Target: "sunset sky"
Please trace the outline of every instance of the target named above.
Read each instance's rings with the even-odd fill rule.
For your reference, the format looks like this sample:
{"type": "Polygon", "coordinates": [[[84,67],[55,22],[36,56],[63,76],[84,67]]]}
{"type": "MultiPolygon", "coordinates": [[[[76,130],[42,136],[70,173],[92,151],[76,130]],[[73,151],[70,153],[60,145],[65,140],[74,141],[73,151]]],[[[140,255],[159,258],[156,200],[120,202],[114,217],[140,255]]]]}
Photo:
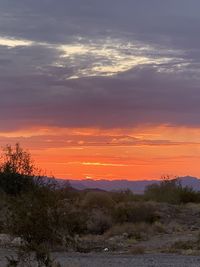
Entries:
{"type": "Polygon", "coordinates": [[[50,175],[61,178],[76,179],[90,178],[95,179],[158,179],[163,175],[189,175],[200,177],[200,38],[199,30],[200,22],[200,0],[194,0],[34,0],[0,0],[0,147],[18,142],[30,151],[36,163],[50,175]]]}

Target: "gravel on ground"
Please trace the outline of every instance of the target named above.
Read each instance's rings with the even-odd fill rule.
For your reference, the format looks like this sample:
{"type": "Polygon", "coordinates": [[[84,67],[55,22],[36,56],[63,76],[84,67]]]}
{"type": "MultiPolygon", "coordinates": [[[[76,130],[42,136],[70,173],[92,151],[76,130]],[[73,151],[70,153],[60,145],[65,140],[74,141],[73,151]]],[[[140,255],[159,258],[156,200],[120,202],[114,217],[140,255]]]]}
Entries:
{"type": "MultiPolygon", "coordinates": [[[[117,255],[106,253],[97,254],[95,253],[87,254],[71,253],[67,253],[60,252],[52,254],[55,259],[60,262],[62,267],[200,267],[200,256],[190,256],[167,254],[156,254],[134,255],[117,255]]],[[[4,256],[13,255],[13,251],[5,249],[0,249],[0,267],[6,267],[6,260],[4,256]]]]}

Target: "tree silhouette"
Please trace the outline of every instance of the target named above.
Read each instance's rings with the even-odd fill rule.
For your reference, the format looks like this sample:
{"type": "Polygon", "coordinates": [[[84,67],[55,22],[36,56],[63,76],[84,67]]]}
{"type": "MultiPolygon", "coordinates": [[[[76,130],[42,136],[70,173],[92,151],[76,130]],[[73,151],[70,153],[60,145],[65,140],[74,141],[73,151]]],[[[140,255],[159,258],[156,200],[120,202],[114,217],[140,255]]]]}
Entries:
{"type": "Polygon", "coordinates": [[[3,149],[3,153],[1,157],[2,161],[0,165],[0,189],[6,193],[10,195],[17,195],[27,190],[34,184],[34,180],[33,178],[35,174],[36,170],[32,161],[30,153],[26,151],[17,143],[13,148],[11,145],[6,145],[3,149]]]}

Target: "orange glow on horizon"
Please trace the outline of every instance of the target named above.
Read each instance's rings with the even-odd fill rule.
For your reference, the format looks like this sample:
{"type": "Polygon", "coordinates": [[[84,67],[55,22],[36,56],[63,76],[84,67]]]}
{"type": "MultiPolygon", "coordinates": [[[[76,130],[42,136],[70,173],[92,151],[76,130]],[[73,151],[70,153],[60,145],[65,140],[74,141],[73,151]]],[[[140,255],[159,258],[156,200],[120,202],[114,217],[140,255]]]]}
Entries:
{"type": "Polygon", "coordinates": [[[125,129],[98,129],[96,128],[74,129],[47,127],[38,127],[12,132],[4,132],[0,133],[0,145],[11,144],[18,142],[30,151],[37,165],[46,171],[47,175],[52,175],[56,177],[70,179],[82,179],[86,178],[97,179],[128,179],[132,180],[139,179],[158,179],[163,175],[167,174],[180,176],[189,175],[200,177],[200,171],[198,167],[200,156],[200,133],[199,128],[173,127],[166,125],[158,126],[143,126],[125,129]]]}

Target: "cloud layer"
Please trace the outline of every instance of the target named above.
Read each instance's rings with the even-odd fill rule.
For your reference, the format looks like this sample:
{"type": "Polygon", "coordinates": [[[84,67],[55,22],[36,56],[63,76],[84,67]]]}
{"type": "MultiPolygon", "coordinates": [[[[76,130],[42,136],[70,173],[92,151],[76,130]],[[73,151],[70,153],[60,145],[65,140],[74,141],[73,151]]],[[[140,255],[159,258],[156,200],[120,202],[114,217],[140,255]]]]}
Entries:
{"type": "Polygon", "coordinates": [[[200,123],[199,115],[200,109],[200,80],[199,70],[200,64],[199,31],[198,27],[200,20],[199,10],[200,4],[198,0],[170,0],[165,3],[158,0],[149,1],[145,0],[138,1],[132,0],[83,1],[79,0],[69,1],[38,0],[6,1],[0,0],[0,130],[4,131],[36,126],[82,127],[117,128],[133,127],[139,124],[156,124],[183,125],[199,127],[200,123]]]}

